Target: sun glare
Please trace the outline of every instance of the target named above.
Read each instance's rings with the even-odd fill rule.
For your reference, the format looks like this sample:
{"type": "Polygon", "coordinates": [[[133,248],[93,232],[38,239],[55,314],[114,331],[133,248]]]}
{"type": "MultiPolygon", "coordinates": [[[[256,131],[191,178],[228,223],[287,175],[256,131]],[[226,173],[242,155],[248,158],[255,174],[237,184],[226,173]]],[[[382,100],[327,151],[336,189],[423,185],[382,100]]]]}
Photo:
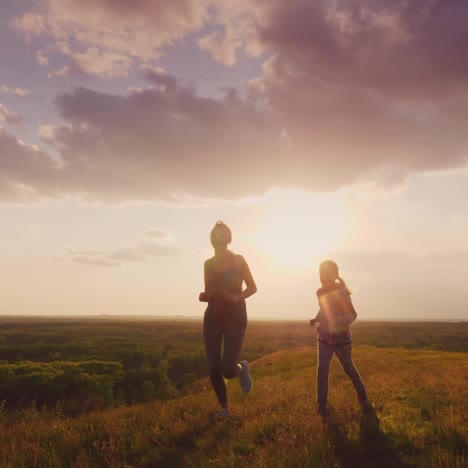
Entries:
{"type": "Polygon", "coordinates": [[[260,225],[255,235],[255,239],[259,247],[265,251],[275,265],[280,268],[295,268],[308,267],[318,258],[322,257],[335,248],[345,239],[350,227],[350,214],[340,194],[312,194],[296,191],[275,191],[268,196],[268,203],[263,221],[260,225]]]}

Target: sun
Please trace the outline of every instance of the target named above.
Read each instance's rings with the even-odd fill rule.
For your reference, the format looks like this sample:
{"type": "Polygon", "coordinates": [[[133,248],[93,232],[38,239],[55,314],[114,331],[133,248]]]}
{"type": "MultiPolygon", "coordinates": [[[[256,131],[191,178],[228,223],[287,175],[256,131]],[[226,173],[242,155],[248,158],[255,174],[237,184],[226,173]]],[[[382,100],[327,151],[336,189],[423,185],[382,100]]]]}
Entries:
{"type": "Polygon", "coordinates": [[[263,219],[259,225],[254,237],[256,243],[271,259],[273,264],[280,268],[300,268],[310,266],[317,258],[322,257],[332,250],[338,247],[341,242],[345,240],[350,228],[350,214],[341,194],[314,194],[290,190],[280,190],[269,193],[263,219]]]}

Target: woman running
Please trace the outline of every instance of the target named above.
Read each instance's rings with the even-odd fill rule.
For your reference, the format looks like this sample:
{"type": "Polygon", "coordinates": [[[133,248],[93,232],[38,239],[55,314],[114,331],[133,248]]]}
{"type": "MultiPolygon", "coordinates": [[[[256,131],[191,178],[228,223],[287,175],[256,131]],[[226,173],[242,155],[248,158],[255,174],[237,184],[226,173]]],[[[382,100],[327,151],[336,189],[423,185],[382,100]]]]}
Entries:
{"type": "Polygon", "coordinates": [[[218,220],[209,237],[214,250],[214,256],[204,262],[204,281],[205,287],[198,300],[209,303],[204,315],[204,324],[203,328],[206,352],[209,368],[211,382],[221,408],[218,413],[218,417],[226,417],[230,415],[224,378],[229,379],[239,377],[243,393],[249,392],[252,384],[247,361],[243,360],[239,362],[241,349],[247,324],[246,304],[245,300],[256,292],[257,288],[246,260],[240,255],[235,254],[227,248],[232,239],[231,231],[227,225],[218,220]],[[221,356],[221,349],[224,340],[224,351],[221,356]],[[243,290],[243,282],[247,286],[243,290]]]}

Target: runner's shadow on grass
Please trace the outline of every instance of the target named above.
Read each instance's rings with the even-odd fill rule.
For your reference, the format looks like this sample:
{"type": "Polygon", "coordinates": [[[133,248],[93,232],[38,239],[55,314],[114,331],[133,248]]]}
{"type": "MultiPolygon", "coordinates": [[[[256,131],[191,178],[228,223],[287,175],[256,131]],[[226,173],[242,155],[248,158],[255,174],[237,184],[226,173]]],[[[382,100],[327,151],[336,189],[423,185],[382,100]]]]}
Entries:
{"type": "Polygon", "coordinates": [[[179,468],[187,465],[187,461],[190,457],[190,455],[198,450],[197,445],[197,441],[206,435],[213,426],[213,420],[208,418],[206,422],[195,427],[185,430],[161,443],[157,442],[150,452],[146,454],[143,460],[139,460],[139,466],[151,468],[157,468],[161,467],[168,468],[179,468]]]}
{"type": "Polygon", "coordinates": [[[142,463],[141,466],[152,468],[178,468],[187,466],[192,455],[198,453],[200,450],[210,454],[225,439],[229,439],[232,432],[234,432],[242,426],[242,420],[235,416],[227,418],[220,418],[214,413],[209,415],[203,423],[194,427],[190,427],[180,433],[163,444],[158,444],[142,463]]]}
{"type": "Polygon", "coordinates": [[[350,468],[408,468],[409,466],[401,460],[396,451],[391,445],[386,434],[381,431],[379,420],[372,406],[370,405],[362,410],[361,414],[359,430],[359,439],[358,443],[349,440],[333,411],[324,422],[326,422],[329,435],[335,446],[335,455],[341,463],[343,467],[350,468]]]}

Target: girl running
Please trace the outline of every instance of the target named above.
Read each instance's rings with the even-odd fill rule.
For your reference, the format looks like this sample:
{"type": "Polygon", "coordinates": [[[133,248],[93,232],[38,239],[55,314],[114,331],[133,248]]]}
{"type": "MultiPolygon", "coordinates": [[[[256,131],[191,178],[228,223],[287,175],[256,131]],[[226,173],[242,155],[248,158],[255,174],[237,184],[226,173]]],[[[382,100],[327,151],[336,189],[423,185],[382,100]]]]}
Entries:
{"type": "Polygon", "coordinates": [[[334,261],[326,260],[320,264],[319,273],[322,286],[316,291],[320,309],[316,317],[309,322],[312,327],[319,322],[318,333],[317,401],[318,405],[318,413],[322,416],[328,415],[328,380],[330,364],[334,353],[337,357],[343,369],[351,381],[356,391],[359,402],[364,406],[369,405],[365,386],[357,369],[352,360],[352,347],[349,326],[355,320],[357,316],[350,297],[350,293],[344,281],[339,275],[338,266],[334,261]]]}

